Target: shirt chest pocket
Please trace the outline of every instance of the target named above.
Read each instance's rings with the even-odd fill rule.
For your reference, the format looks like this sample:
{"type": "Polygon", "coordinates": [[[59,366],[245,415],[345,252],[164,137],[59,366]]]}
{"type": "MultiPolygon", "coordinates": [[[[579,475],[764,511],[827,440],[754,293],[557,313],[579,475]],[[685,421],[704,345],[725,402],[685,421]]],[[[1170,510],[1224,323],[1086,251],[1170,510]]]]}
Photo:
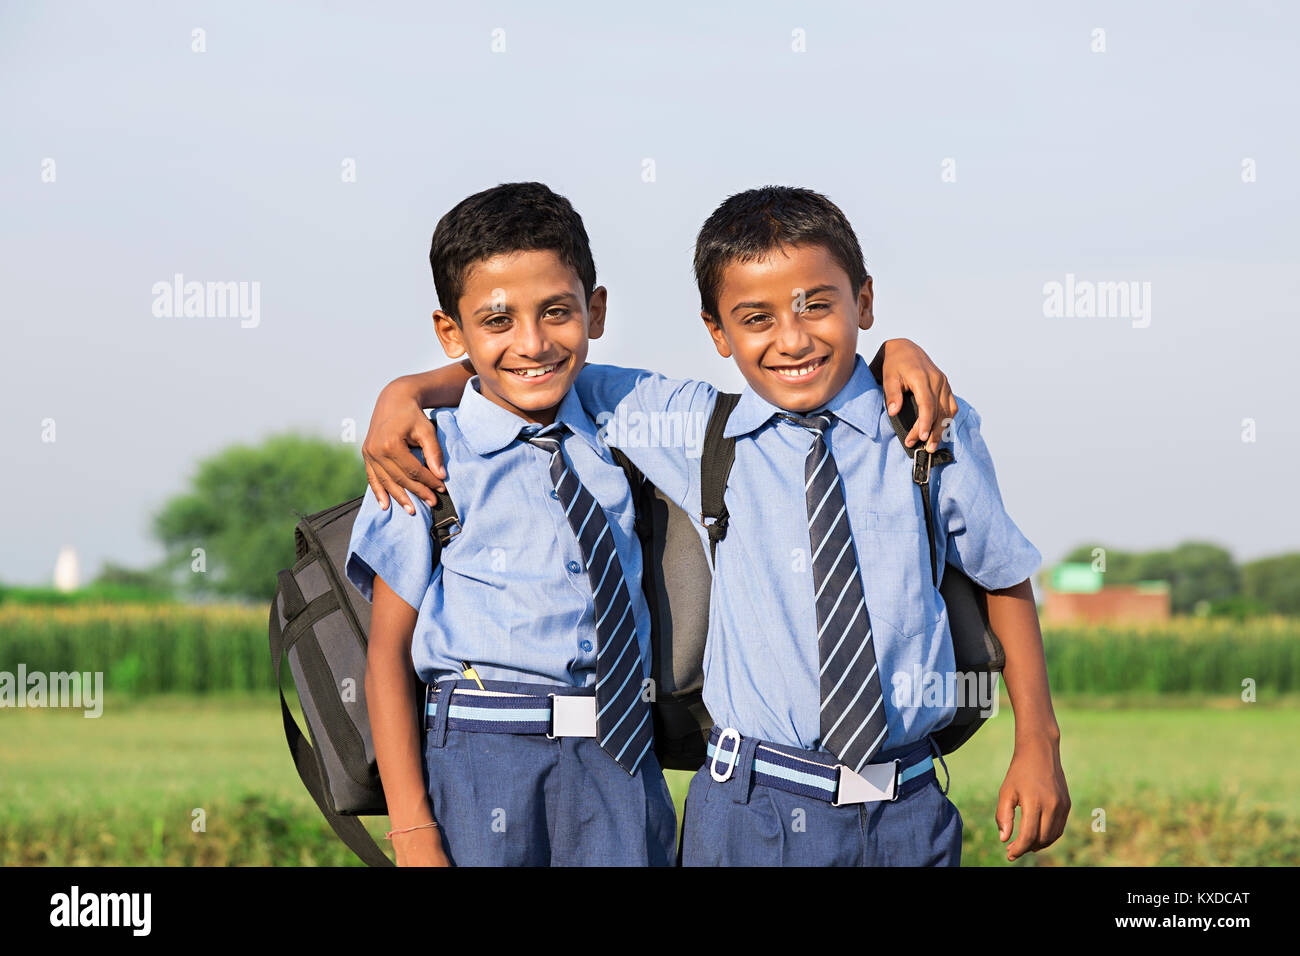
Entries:
{"type": "Polygon", "coordinates": [[[532,585],[538,558],[514,542],[469,534],[467,530],[442,552],[442,584],[446,602],[460,623],[484,628],[490,633],[506,630],[523,619],[524,599],[542,589],[532,585]]]}
{"type": "Polygon", "coordinates": [[[866,513],[859,516],[855,539],[873,628],[884,628],[893,632],[892,636],[907,639],[930,634],[942,610],[938,593],[933,584],[927,531],[923,517],[915,514],[866,513]]]}

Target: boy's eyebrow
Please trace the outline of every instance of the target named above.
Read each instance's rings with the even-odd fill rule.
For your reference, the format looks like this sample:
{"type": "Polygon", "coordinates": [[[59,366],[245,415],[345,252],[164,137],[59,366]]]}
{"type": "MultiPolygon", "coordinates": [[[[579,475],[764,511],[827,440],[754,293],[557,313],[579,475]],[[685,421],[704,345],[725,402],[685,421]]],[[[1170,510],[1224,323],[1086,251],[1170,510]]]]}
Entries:
{"type": "MultiPolygon", "coordinates": [[[[823,284],[807,290],[803,290],[803,294],[806,299],[816,295],[826,293],[834,293],[838,291],[836,286],[832,284],[823,284]]],[[[738,311],[751,308],[762,309],[769,308],[770,304],[765,301],[745,301],[739,303],[730,310],[730,315],[738,311]]]]}
{"type": "MultiPolygon", "coordinates": [[[[508,302],[504,303],[504,308],[495,308],[496,301],[489,301],[480,307],[471,314],[475,317],[485,314],[494,314],[498,313],[509,314],[515,311],[514,307],[508,302]]],[[[560,301],[579,301],[577,296],[571,292],[565,291],[548,296],[539,303],[539,308],[543,310],[560,301]]]]}
{"type": "Polygon", "coordinates": [[[836,286],[829,284],[824,284],[804,291],[804,297],[809,298],[813,296],[825,293],[834,293],[838,291],[836,286]]]}
{"type": "Polygon", "coordinates": [[[551,295],[544,299],[539,304],[539,308],[543,310],[560,301],[568,301],[579,302],[578,297],[571,292],[567,291],[551,295]]]}

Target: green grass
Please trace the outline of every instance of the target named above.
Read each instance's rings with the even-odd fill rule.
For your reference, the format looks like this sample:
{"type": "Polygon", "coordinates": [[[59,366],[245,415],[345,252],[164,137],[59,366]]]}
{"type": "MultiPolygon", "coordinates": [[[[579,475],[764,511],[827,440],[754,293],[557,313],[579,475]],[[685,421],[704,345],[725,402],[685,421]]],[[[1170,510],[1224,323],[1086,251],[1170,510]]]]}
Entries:
{"type": "MultiPolygon", "coordinates": [[[[350,854],[330,831],[297,779],[281,733],[277,700],[264,696],[158,696],[137,698],[110,696],[99,720],[60,710],[0,710],[0,864],[318,865],[352,863],[350,854]],[[200,807],[206,814],[206,832],[192,831],[192,812],[200,807]]],[[[1065,837],[1051,850],[1013,864],[1180,865],[1300,864],[1300,767],[1290,760],[1300,728],[1300,709],[1289,701],[1252,704],[1186,698],[1132,706],[1112,699],[1101,709],[1080,707],[1076,701],[1058,702],[1063,761],[1074,807],[1065,837]],[[1090,825],[1096,808],[1106,811],[1106,832],[1095,832],[1090,825]]],[[[952,776],[951,795],[965,821],[965,865],[1008,865],[993,822],[997,793],[1010,758],[1013,726],[1006,709],[947,762],[952,776]]],[[[680,806],[688,775],[673,774],[670,782],[680,806]]],[[[371,832],[382,837],[384,819],[366,819],[371,832]]]]}

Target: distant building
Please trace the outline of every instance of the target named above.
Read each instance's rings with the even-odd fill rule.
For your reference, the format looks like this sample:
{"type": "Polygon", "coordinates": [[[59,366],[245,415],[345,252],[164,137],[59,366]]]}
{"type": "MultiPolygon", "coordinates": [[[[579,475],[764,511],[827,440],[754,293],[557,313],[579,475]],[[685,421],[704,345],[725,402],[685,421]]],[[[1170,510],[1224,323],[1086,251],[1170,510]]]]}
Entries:
{"type": "Polygon", "coordinates": [[[1064,563],[1053,569],[1050,581],[1044,587],[1043,622],[1049,624],[1167,621],[1171,614],[1170,591],[1168,581],[1151,581],[1125,585],[1104,585],[1104,574],[1088,564],[1064,563]]]}
{"type": "Polygon", "coordinates": [[[80,574],[78,557],[74,547],[66,544],[60,551],[56,559],[53,578],[53,587],[60,592],[68,592],[77,590],[80,586],[80,574]]]}

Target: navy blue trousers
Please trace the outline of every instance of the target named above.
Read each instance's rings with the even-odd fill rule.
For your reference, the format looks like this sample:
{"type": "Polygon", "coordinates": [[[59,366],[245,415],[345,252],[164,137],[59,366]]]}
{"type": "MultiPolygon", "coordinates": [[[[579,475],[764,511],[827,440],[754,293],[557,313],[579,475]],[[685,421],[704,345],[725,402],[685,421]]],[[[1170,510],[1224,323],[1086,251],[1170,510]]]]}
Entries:
{"type": "MultiPolygon", "coordinates": [[[[750,770],[756,741],[751,737],[743,740],[733,776],[723,784],[712,779],[707,765],[693,776],[685,804],[682,843],[682,866],[960,866],[963,823],[959,811],[942,790],[932,769],[903,784],[898,800],[836,807],[823,801],[756,783],[750,770]]],[[[914,746],[880,754],[873,762],[882,762],[915,750],[914,746]]]]}
{"type": "MultiPolygon", "coordinates": [[[[425,733],[425,766],[428,791],[449,860],[458,866],[671,866],[676,857],[676,816],[667,784],[652,751],[646,754],[635,775],[628,775],[593,738],[549,738],[539,734],[486,733],[448,729],[441,720],[425,733]]],[[[531,694],[574,693],[573,688],[487,681],[489,689],[531,694]]],[[[445,693],[451,682],[440,683],[445,693]]]]}

